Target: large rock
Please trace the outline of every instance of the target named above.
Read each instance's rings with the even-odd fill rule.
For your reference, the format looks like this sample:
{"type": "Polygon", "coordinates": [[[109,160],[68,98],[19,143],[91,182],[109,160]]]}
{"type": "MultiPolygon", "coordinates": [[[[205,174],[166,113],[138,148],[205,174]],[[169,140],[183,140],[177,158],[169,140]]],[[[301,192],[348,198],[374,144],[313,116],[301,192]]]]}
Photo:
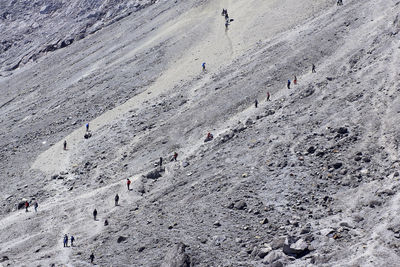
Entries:
{"type": "Polygon", "coordinates": [[[308,248],[308,244],[302,239],[297,239],[293,237],[288,236],[285,241],[285,243],[283,246],[283,251],[286,255],[295,257],[296,258],[300,258],[308,254],[310,251],[308,248]]]}
{"type": "Polygon", "coordinates": [[[172,248],[169,251],[166,255],[161,265],[161,267],[190,267],[191,263],[191,261],[190,257],[185,251],[187,246],[181,242],[177,244],[172,248]]]}
{"type": "Polygon", "coordinates": [[[162,176],[161,173],[162,171],[163,173],[163,169],[159,168],[157,168],[153,170],[146,174],[145,177],[149,179],[156,179],[162,176]]]}
{"type": "Polygon", "coordinates": [[[262,262],[265,264],[271,264],[275,262],[284,257],[284,254],[282,252],[278,251],[271,251],[263,260],[262,262]]]}

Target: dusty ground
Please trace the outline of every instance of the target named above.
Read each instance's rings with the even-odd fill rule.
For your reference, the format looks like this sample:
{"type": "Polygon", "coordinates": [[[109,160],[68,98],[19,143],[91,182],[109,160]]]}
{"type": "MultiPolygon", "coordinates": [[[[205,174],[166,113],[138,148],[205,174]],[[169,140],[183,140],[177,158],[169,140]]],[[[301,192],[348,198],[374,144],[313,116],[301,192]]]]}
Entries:
{"type": "MultiPolygon", "coordinates": [[[[334,1],[261,1],[153,1],[117,20],[113,14],[100,29],[65,47],[51,51],[10,71],[2,68],[0,113],[1,231],[0,262],[5,266],[89,266],[89,254],[94,253],[95,263],[101,266],[188,266],[244,266],[398,266],[400,222],[397,215],[400,210],[398,145],[399,79],[399,58],[400,4],[390,0],[345,1],[339,8],[334,1]],[[18,210],[17,206],[23,198],[39,204],[38,212],[18,210]],[[65,233],[76,236],[75,247],[63,248],[62,239],[65,233]],[[220,12],[225,7],[234,20],[226,31],[220,12]],[[84,139],[85,125],[89,121],[92,138],[84,139]],[[287,89],[286,84],[295,74],[298,82],[287,89]],[[126,189],[125,178],[132,179],[132,192],[126,189]],[[203,142],[208,131],[215,135],[211,142],[203,142]],[[160,156],[164,159],[163,169],[155,165],[160,156]],[[119,193],[120,205],[114,206],[114,195],[119,193]],[[177,162],[169,160],[175,151],[179,153],[177,162]],[[92,214],[95,207],[98,211],[98,220],[94,222],[92,214]],[[206,62],[206,72],[201,71],[201,63],[206,62]],[[311,73],[311,64],[316,64],[316,73],[311,73]],[[266,100],[267,92],[271,92],[271,101],[266,100]],[[187,247],[174,248],[180,242],[187,247]],[[253,107],[256,98],[259,103],[258,108],[253,107]],[[67,140],[67,151],[61,148],[67,140]]],[[[3,56],[10,62],[22,54],[18,49],[3,56]]],[[[81,27],[70,22],[62,26],[72,31],[81,27]]],[[[133,6],[133,2],[120,2],[124,6],[133,6]]],[[[42,42],[38,47],[47,45],[45,37],[42,42]]]]}

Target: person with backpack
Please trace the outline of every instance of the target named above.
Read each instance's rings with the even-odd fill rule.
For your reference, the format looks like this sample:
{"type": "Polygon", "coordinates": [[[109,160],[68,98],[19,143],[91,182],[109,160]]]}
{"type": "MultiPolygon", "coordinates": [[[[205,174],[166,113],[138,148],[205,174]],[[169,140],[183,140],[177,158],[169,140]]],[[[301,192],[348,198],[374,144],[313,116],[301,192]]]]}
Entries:
{"type": "Polygon", "coordinates": [[[202,64],[202,67],[203,73],[206,69],[206,64],[204,61],[202,64]]]}
{"type": "Polygon", "coordinates": [[[90,131],[89,130],[89,123],[87,123],[86,126],[86,132],[90,131]]]}
{"type": "Polygon", "coordinates": [[[174,152],[173,159],[175,161],[177,161],[178,153],[176,152],[174,152]]]}
{"type": "Polygon", "coordinates": [[[270,92],[267,92],[267,101],[270,101],[270,92]]]}
{"type": "Polygon", "coordinates": [[[127,178],[127,183],[126,181],[127,185],[128,191],[130,190],[130,186],[131,182],[129,178],[127,178]]]}
{"type": "Polygon", "coordinates": [[[36,213],[37,211],[38,205],[37,200],[34,204],[34,207],[36,213]]]}
{"type": "Polygon", "coordinates": [[[24,206],[25,204],[25,208],[26,212],[28,212],[29,202],[27,201],[26,200],[24,206]]]}
{"type": "Polygon", "coordinates": [[[255,102],[255,108],[259,107],[258,106],[258,100],[256,98],[254,104],[255,102]]]}
{"type": "Polygon", "coordinates": [[[115,206],[118,206],[119,196],[120,195],[116,194],[115,199],[115,206]]]}
{"type": "Polygon", "coordinates": [[[297,78],[295,74],[294,76],[294,79],[293,82],[295,86],[297,83],[297,78]]]}
{"type": "Polygon", "coordinates": [[[65,139],[63,145],[64,150],[67,150],[67,142],[65,139]]]}
{"type": "Polygon", "coordinates": [[[290,89],[291,81],[289,80],[288,79],[287,88],[290,89]]]}
{"type": "Polygon", "coordinates": [[[314,64],[312,64],[312,73],[316,73],[316,68],[314,64]]]}
{"type": "Polygon", "coordinates": [[[70,239],[71,243],[71,247],[73,247],[73,243],[75,239],[74,236],[71,235],[70,239]]]}

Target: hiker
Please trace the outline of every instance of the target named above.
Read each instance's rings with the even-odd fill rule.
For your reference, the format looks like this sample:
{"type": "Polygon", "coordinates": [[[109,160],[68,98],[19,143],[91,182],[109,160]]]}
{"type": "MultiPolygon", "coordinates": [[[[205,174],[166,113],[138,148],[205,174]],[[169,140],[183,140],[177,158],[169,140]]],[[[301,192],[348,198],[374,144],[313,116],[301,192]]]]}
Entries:
{"type": "Polygon", "coordinates": [[[74,236],[71,235],[70,239],[71,243],[71,247],[73,247],[73,243],[75,239],[74,236]]]}
{"type": "Polygon", "coordinates": [[[119,196],[120,195],[116,194],[115,199],[115,206],[118,206],[119,196]]]}
{"type": "Polygon", "coordinates": [[[267,101],[270,101],[270,92],[267,92],[267,101]]]}
{"type": "Polygon", "coordinates": [[[293,82],[295,86],[297,83],[297,78],[295,74],[294,76],[294,79],[293,82]]]}
{"type": "Polygon", "coordinates": [[[160,156],[159,162],[159,166],[162,167],[163,158],[161,157],[160,156]]]}
{"type": "Polygon", "coordinates": [[[229,20],[226,20],[225,25],[225,30],[228,30],[229,22],[229,20]]]}
{"type": "Polygon", "coordinates": [[[173,159],[175,161],[177,161],[178,153],[176,152],[174,152],[173,159]]]}
{"type": "Polygon", "coordinates": [[[316,73],[316,68],[314,64],[312,64],[312,73],[316,73]]]}
{"type": "Polygon", "coordinates": [[[207,135],[206,139],[203,141],[206,142],[211,141],[213,139],[213,135],[209,132],[207,135]]]}
{"type": "Polygon", "coordinates": [[[226,9],[222,9],[221,15],[224,16],[226,16],[224,15],[228,12],[227,11],[226,9]]]}
{"type": "Polygon", "coordinates": [[[90,260],[92,264],[93,262],[95,257],[93,253],[93,251],[90,256],[90,260]]]}
{"type": "Polygon", "coordinates": [[[107,219],[105,219],[104,224],[104,226],[108,226],[108,224],[109,224],[107,219]]]}
{"type": "Polygon", "coordinates": [[[226,10],[225,16],[225,20],[229,20],[229,16],[227,11],[226,10]]]}
{"type": "Polygon", "coordinates": [[[256,98],[255,103],[255,108],[259,107],[258,106],[258,100],[256,98]]]}
{"type": "Polygon", "coordinates": [[[202,70],[205,71],[206,69],[206,64],[204,61],[202,64],[202,70]]]}
{"type": "Polygon", "coordinates": [[[87,123],[86,126],[86,130],[88,133],[89,129],[89,123],[87,123]]]}
{"type": "Polygon", "coordinates": [[[68,247],[68,235],[66,234],[65,233],[63,241],[64,247],[68,247]]]}
{"type": "Polygon", "coordinates": [[[288,79],[287,88],[290,89],[291,81],[289,80],[288,79]]]}
{"type": "Polygon", "coordinates": [[[127,185],[128,191],[130,190],[130,186],[131,182],[129,178],[127,178],[127,183],[126,181],[127,185]]]}
{"type": "Polygon", "coordinates": [[[39,203],[35,202],[34,205],[35,212],[37,212],[38,204],[39,203]]]}
{"type": "Polygon", "coordinates": [[[28,211],[29,204],[28,201],[25,201],[25,205],[24,203],[26,211],[27,213],[28,211]]]}
{"type": "Polygon", "coordinates": [[[96,222],[97,211],[95,208],[93,212],[94,219],[96,222]]]}
{"type": "Polygon", "coordinates": [[[67,150],[67,142],[65,139],[63,144],[64,150],[67,150]]]}

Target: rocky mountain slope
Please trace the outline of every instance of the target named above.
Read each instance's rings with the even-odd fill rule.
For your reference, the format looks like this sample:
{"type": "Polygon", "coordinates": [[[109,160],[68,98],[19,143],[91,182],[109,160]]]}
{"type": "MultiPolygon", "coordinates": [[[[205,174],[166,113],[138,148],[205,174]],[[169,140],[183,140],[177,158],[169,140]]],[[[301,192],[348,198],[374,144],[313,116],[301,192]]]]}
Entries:
{"type": "MultiPolygon", "coordinates": [[[[90,266],[90,253],[95,255],[94,263],[101,266],[396,266],[399,261],[399,176],[397,115],[399,111],[399,18],[400,2],[389,0],[344,1],[344,5],[337,7],[335,1],[219,1],[193,1],[155,2],[112,23],[65,48],[46,53],[36,61],[6,72],[0,82],[3,97],[0,104],[1,188],[2,196],[0,261],[5,266],[90,266]],[[16,209],[24,198],[32,203],[39,201],[39,211],[16,209]],[[64,234],[75,235],[75,247],[64,248],[62,242],[64,234]],[[232,21],[226,30],[220,12],[227,8],[232,21]],[[91,138],[84,138],[86,122],[90,125],[91,138]],[[293,80],[295,75],[298,82],[287,89],[287,80],[293,80]],[[126,178],[132,179],[132,191],[126,189],[126,178]],[[210,142],[204,140],[208,131],[215,136],[210,142]],[[119,206],[113,204],[116,193],[120,196],[119,206]],[[97,220],[93,220],[92,211],[97,208],[97,220]],[[178,153],[177,161],[171,160],[174,152],[178,153]],[[316,73],[311,72],[312,63],[316,65],[316,73]],[[67,150],[63,150],[63,141],[67,141],[67,150]],[[161,156],[164,166],[157,166],[161,156]],[[206,61],[206,71],[200,68],[206,61]]],[[[120,6],[133,6],[127,1],[121,1],[120,6]]],[[[71,3],[71,9],[78,14],[80,10],[71,3]]],[[[37,39],[38,48],[47,43],[37,39]]],[[[16,58],[10,53],[7,60],[16,58]]]]}

